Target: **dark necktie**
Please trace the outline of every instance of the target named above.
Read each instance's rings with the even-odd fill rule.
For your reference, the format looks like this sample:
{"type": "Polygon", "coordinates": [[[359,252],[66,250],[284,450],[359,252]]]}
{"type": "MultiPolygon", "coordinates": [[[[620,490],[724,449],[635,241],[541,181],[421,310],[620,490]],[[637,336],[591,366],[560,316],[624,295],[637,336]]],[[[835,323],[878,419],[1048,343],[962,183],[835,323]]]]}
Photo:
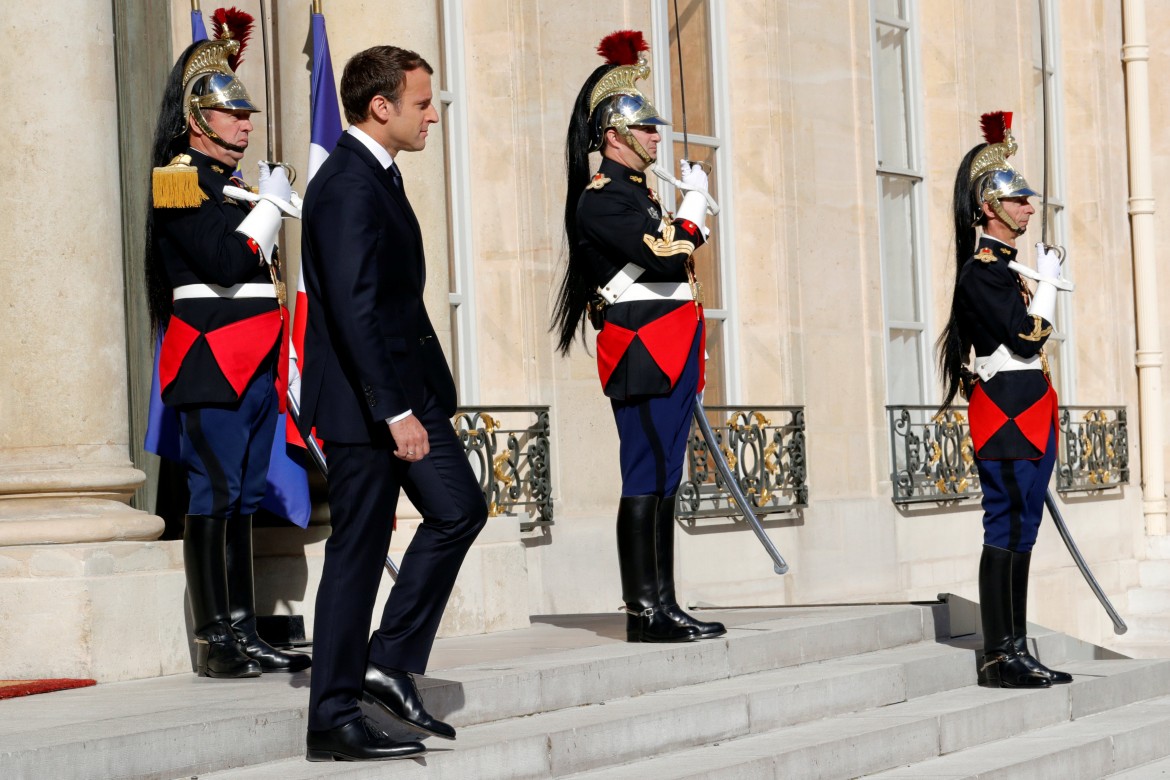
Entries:
{"type": "Polygon", "coordinates": [[[394,185],[399,191],[404,193],[404,188],[401,173],[396,164],[392,162],[391,166],[387,169],[394,185]]]}

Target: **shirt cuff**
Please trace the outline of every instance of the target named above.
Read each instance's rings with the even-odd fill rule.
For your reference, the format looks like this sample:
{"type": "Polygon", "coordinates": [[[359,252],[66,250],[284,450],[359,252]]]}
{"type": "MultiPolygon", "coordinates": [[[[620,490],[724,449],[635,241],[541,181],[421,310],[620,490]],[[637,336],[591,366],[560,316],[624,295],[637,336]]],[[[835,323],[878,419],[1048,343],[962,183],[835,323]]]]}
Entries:
{"type": "Polygon", "coordinates": [[[409,409],[404,412],[394,416],[386,419],[386,424],[392,424],[398,422],[412,415],[412,411],[413,410],[409,409]]]}

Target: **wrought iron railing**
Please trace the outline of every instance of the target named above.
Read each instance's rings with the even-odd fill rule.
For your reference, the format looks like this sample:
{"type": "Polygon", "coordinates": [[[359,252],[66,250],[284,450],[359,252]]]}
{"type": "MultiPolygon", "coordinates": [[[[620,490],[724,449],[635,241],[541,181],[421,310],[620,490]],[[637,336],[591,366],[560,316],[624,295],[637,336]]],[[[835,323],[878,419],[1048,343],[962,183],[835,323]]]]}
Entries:
{"type": "MultiPolygon", "coordinates": [[[[753,503],[757,515],[788,512],[807,506],[808,500],[804,407],[796,406],[755,407],[747,410],[729,406],[707,406],[706,411],[721,449],[747,498],[753,503]]],[[[707,443],[692,424],[688,448],[687,471],[678,492],[677,515],[691,523],[702,517],[738,517],[738,513],[711,459],[707,443]]]]}
{"type": "MultiPolygon", "coordinates": [[[[893,500],[896,504],[947,501],[976,497],[981,494],[966,415],[966,407],[953,407],[940,416],[931,406],[887,406],[890,424],[893,500]]],[[[1062,406],[1059,411],[1060,443],[1057,454],[1056,485],[1058,492],[1097,491],[1129,483],[1127,413],[1123,406],[1062,406]]]]}
{"type": "Polygon", "coordinates": [[[553,523],[553,510],[550,461],[550,415],[548,406],[491,406],[459,409],[453,423],[482,489],[489,508],[489,516],[523,513],[521,528],[525,530],[553,523]]]}
{"type": "Polygon", "coordinates": [[[940,415],[933,406],[887,406],[890,433],[893,503],[898,504],[963,500],[979,496],[981,492],[966,415],[966,407],[952,407],[940,415]]]}
{"type": "Polygon", "coordinates": [[[1127,414],[1125,407],[1116,406],[1104,407],[1070,406],[1059,408],[1060,442],[1056,472],[1058,492],[1087,491],[1102,490],[1128,483],[1129,477],[1127,414]]]}

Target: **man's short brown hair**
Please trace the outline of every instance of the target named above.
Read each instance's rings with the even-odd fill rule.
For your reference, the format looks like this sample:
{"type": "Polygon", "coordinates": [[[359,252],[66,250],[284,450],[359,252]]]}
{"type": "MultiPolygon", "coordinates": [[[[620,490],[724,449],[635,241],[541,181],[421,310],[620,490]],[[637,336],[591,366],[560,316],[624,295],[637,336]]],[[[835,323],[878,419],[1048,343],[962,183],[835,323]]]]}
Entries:
{"type": "Polygon", "coordinates": [[[341,80],[340,94],[346,119],[351,125],[367,119],[370,100],[377,95],[381,95],[398,107],[401,99],[401,93],[407,72],[420,68],[433,75],[433,68],[418,53],[389,45],[382,45],[369,48],[355,55],[346,63],[341,80]]]}

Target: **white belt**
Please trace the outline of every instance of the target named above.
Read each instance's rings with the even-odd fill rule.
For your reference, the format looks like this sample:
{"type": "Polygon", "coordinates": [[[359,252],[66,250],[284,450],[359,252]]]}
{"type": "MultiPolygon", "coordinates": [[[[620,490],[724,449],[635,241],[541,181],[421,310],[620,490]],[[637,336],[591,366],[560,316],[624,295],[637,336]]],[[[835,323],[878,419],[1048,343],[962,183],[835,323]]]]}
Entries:
{"type": "Polygon", "coordinates": [[[1028,358],[1023,358],[1011,352],[1006,345],[1001,344],[990,356],[975,357],[974,366],[975,373],[984,381],[988,381],[1001,371],[1036,370],[1042,370],[1043,366],[1039,355],[1028,358]]]}
{"type": "Polygon", "coordinates": [[[610,304],[616,303],[644,272],[643,268],[632,262],[625,266],[603,286],[597,288],[598,293],[610,304]]]}
{"type": "Polygon", "coordinates": [[[689,284],[685,282],[653,282],[649,283],[635,283],[629,286],[625,293],[621,296],[617,302],[667,300],[676,300],[689,301],[693,299],[689,284]]]}
{"type": "Polygon", "coordinates": [[[173,289],[173,300],[204,298],[222,298],[231,299],[254,298],[276,298],[276,292],[272,283],[243,283],[228,287],[223,287],[218,285],[198,284],[183,285],[173,289]]]}

